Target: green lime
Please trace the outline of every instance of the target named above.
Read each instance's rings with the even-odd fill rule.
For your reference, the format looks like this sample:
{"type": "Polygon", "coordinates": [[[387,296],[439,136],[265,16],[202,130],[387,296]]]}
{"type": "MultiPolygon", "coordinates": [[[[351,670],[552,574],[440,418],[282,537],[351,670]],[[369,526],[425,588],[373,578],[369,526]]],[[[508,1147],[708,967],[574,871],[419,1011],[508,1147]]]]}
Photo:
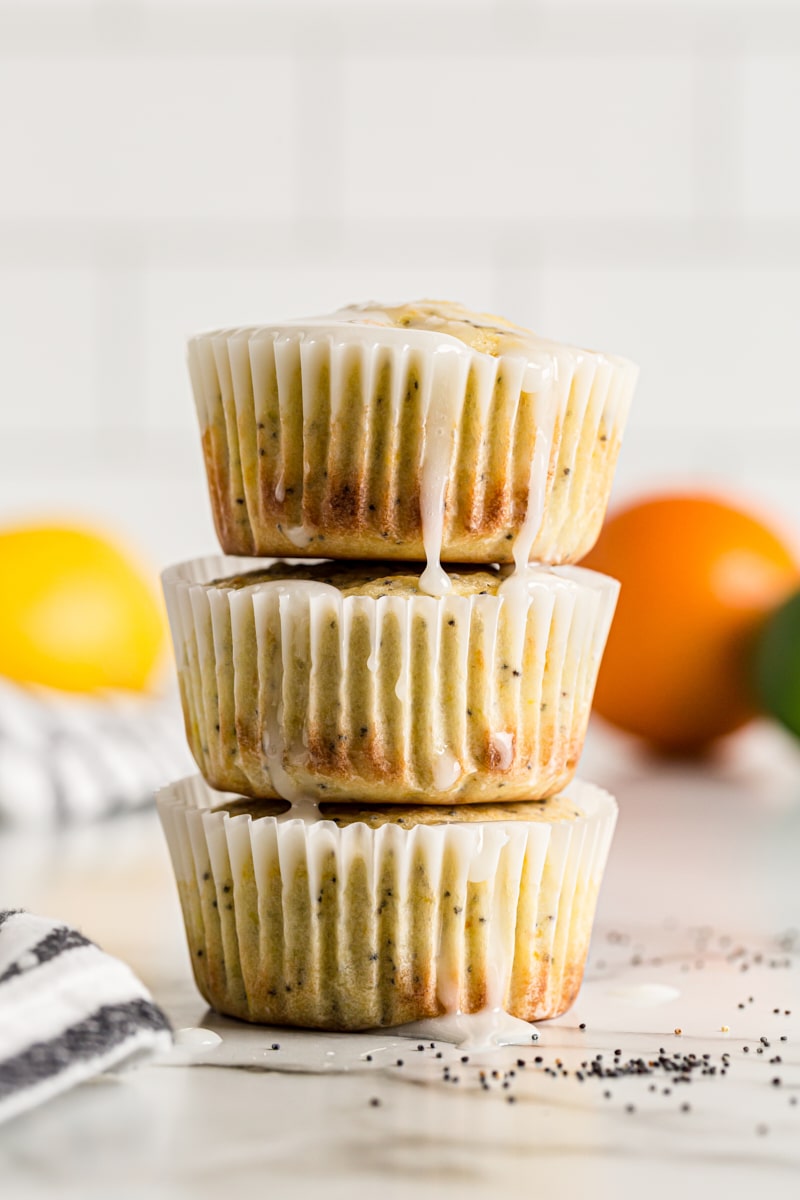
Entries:
{"type": "Polygon", "coordinates": [[[758,697],[764,710],[783,724],[800,738],[800,591],[771,614],[762,628],[755,649],[755,681],[758,697]]]}

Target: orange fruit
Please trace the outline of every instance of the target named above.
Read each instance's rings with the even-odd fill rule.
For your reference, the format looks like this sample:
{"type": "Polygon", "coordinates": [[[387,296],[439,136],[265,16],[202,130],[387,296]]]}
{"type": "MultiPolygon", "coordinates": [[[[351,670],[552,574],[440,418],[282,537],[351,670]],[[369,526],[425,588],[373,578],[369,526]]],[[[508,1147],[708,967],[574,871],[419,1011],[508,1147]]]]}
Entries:
{"type": "Polygon", "coordinates": [[[756,517],[720,499],[705,495],[674,493],[634,503],[612,515],[584,564],[619,579],[623,587],[598,681],[594,708],[611,724],[645,739],[654,747],[670,753],[695,753],[746,723],[757,712],[751,686],[750,645],[763,618],[798,584],[800,566],[788,542],[756,517]]]}
{"type": "Polygon", "coordinates": [[[143,689],[151,682],[165,645],[165,625],[160,601],[142,571],[108,539],[87,530],[57,525],[33,525],[0,530],[0,675],[25,683],[35,683],[71,691],[91,691],[104,688],[143,689]]]}

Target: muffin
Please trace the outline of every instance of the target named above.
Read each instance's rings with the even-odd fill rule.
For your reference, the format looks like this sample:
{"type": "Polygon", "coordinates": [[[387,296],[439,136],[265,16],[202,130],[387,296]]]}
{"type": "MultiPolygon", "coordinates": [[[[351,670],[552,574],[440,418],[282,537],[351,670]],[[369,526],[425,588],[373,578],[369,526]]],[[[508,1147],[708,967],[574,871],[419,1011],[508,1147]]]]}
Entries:
{"type": "Polygon", "coordinates": [[[196,983],[207,1002],[220,1012],[250,1021],[334,1030],[352,1030],[396,1025],[448,1013],[501,1009],[528,1022],[555,1016],[567,1010],[580,988],[600,882],[616,818],[616,804],[608,794],[590,785],[574,782],[563,795],[547,800],[450,808],[322,806],[320,819],[309,824],[293,818],[286,802],[262,802],[218,796],[196,776],[163,789],[157,800],[175,871],[196,983]]]}
{"type": "Polygon", "coordinates": [[[322,318],[204,334],[191,339],[188,354],[214,517],[221,546],[229,554],[429,561],[426,589],[435,593],[443,578],[432,565],[440,562],[576,562],[593,546],[602,522],[638,368],[622,358],[548,342],[501,318],[475,313],[457,304],[427,301],[396,306],[360,305],[322,318]]]}
{"type": "Polygon", "coordinates": [[[374,563],[286,563],[218,556],[191,561],[169,569],[163,579],[175,649],[188,744],[204,777],[214,787],[253,798],[441,805],[547,797],[570,781],[583,744],[595,682],[618,591],[616,581],[578,567],[527,568],[521,573],[491,566],[448,570],[448,594],[435,598],[421,593],[419,567],[374,563]]]}

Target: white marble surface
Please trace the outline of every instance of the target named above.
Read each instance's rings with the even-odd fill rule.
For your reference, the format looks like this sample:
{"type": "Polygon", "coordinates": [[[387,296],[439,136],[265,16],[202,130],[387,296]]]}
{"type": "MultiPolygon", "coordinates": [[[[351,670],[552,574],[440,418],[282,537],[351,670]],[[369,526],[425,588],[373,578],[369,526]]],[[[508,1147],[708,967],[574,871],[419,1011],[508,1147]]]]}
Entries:
{"type": "Polygon", "coordinates": [[[756,1187],[780,1198],[800,1195],[800,759],[774,734],[757,732],[738,741],[728,759],[702,768],[639,762],[615,742],[595,736],[581,771],[618,793],[622,813],[602,896],[589,970],[577,1005],[565,1018],[539,1026],[539,1042],[460,1062],[460,1052],[444,1044],[432,1050],[384,1033],[343,1036],[250,1028],[212,1016],[193,989],[167,857],[153,815],[53,838],[0,836],[0,904],[23,905],[70,921],[135,966],[178,1027],[205,1027],[222,1036],[216,1047],[177,1051],[169,1061],[94,1082],[0,1128],[0,1194],[5,1200],[229,1197],[259,1192],[282,1198],[533,1196],[583,1197],[751,1196],[756,1187]],[[573,1072],[595,1057],[652,1060],[662,1046],[668,1054],[708,1054],[718,1072],[677,1084],[659,1068],[651,1075],[578,1081],[573,1072]],[[559,1058],[569,1075],[546,1073],[559,1058]],[[725,1077],[720,1074],[722,1053],[731,1056],[725,1077]],[[488,1071],[488,1091],[480,1088],[480,1069],[488,1071]],[[445,1065],[458,1083],[443,1080],[445,1065]]]}

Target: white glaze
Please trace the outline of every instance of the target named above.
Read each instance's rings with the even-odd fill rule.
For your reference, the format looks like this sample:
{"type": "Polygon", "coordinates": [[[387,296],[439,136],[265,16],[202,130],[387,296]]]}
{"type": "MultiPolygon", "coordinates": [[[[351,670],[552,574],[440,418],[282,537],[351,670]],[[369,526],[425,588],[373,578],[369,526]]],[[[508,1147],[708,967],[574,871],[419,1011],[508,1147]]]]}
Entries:
{"type": "Polygon", "coordinates": [[[531,463],[526,514],[513,545],[513,556],[517,572],[522,572],[527,568],[531,555],[532,548],[544,517],[547,480],[551,451],[551,438],[546,435],[545,431],[537,427],[537,436],[531,463]]]}
{"type": "Polygon", "coordinates": [[[445,595],[451,588],[449,578],[441,565],[441,551],[443,540],[446,496],[452,449],[463,404],[469,364],[468,356],[448,346],[438,348],[434,353],[433,370],[426,374],[426,391],[423,397],[425,421],[421,476],[420,505],[423,540],[427,563],[419,584],[422,591],[434,596],[445,595]]]}
{"type": "Polygon", "coordinates": [[[475,1052],[487,1051],[503,1046],[523,1046],[539,1040],[539,1034],[535,1026],[510,1015],[501,1008],[488,1008],[476,1013],[455,1012],[394,1028],[392,1032],[405,1037],[445,1042],[453,1044],[464,1050],[475,1052]]]}
{"type": "Polygon", "coordinates": [[[670,1003],[681,996],[680,990],[672,986],[656,983],[640,983],[636,984],[616,985],[607,989],[607,995],[612,999],[618,1002],[639,1007],[650,1007],[670,1003]]]}
{"type": "Polygon", "coordinates": [[[162,1065],[175,1066],[191,1064],[208,1059],[212,1060],[223,1040],[219,1034],[212,1030],[200,1027],[185,1027],[174,1031],[172,1047],[161,1057],[162,1065]]]}
{"type": "Polygon", "coordinates": [[[461,776],[462,770],[460,762],[450,751],[443,749],[438,754],[434,762],[434,785],[437,791],[444,792],[449,790],[461,776]]]}
{"type": "Polygon", "coordinates": [[[302,526],[286,526],[284,531],[291,542],[299,549],[306,549],[311,543],[314,537],[302,526]]]}
{"type": "Polygon", "coordinates": [[[211,1030],[200,1027],[185,1027],[174,1032],[174,1046],[186,1049],[196,1049],[204,1052],[221,1044],[223,1039],[219,1034],[211,1030]]]}
{"type": "Polygon", "coordinates": [[[317,318],[292,320],[282,323],[289,327],[311,327],[343,324],[350,327],[379,327],[385,334],[392,329],[410,336],[422,332],[473,349],[476,344],[481,346],[483,333],[493,340],[492,357],[521,359],[528,373],[523,380],[526,390],[533,390],[533,383],[540,378],[542,350],[560,349],[614,363],[623,364],[627,361],[618,356],[565,346],[544,338],[497,315],[474,312],[455,302],[422,300],[416,302],[383,304],[373,301],[353,304],[317,318]],[[399,322],[409,316],[414,324],[403,325],[399,322]]]}

